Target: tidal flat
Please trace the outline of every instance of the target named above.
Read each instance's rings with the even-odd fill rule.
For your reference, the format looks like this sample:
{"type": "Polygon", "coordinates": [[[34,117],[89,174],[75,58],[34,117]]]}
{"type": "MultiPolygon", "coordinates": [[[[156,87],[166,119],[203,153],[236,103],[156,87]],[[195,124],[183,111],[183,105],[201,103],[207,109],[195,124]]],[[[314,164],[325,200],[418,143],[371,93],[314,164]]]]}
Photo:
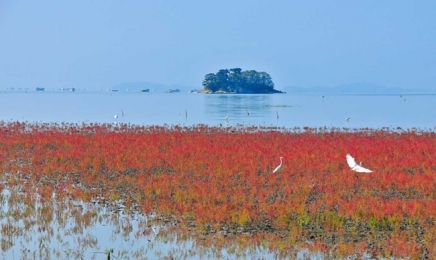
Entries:
{"type": "Polygon", "coordinates": [[[2,122],[0,126],[1,257],[5,259],[47,259],[51,258],[104,259],[109,255],[115,259],[174,258],[196,259],[203,258],[300,258],[309,257],[322,259],[332,257],[434,258],[435,254],[436,168],[436,134],[432,131],[364,128],[352,131],[346,129],[306,128],[281,129],[256,127],[164,126],[140,126],[120,124],[49,124],[2,122]],[[344,158],[349,152],[364,166],[372,169],[373,173],[359,173],[351,171],[344,158]],[[271,173],[279,163],[279,157],[284,157],[280,172],[271,173]]]}

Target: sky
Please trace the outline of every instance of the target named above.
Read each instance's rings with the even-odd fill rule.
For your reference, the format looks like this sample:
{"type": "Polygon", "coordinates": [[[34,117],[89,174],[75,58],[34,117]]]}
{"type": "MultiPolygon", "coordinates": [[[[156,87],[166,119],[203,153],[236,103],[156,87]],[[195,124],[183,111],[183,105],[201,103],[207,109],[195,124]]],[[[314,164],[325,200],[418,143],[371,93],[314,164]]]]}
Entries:
{"type": "Polygon", "coordinates": [[[436,1],[370,0],[361,1],[291,0],[222,0],[218,1],[168,0],[125,0],[121,1],[93,0],[59,1],[55,0],[21,1],[0,0],[0,88],[13,87],[45,87],[50,88],[71,87],[93,89],[108,88],[124,82],[150,82],[159,84],[200,87],[205,75],[226,68],[237,68],[267,72],[272,77],[276,90],[291,86],[308,87],[317,86],[329,86],[365,82],[387,87],[398,87],[412,89],[436,89],[436,1]]]}

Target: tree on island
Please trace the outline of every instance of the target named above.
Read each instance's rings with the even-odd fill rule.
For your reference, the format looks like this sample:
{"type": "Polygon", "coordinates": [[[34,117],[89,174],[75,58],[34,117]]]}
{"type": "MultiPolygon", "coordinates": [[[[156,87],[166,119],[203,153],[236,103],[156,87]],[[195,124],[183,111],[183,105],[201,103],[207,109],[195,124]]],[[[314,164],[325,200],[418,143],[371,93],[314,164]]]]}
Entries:
{"type": "Polygon", "coordinates": [[[243,71],[239,68],[233,68],[231,69],[222,69],[215,73],[210,73],[205,75],[205,78],[202,84],[204,88],[203,92],[208,93],[233,93],[248,94],[271,93],[284,93],[274,89],[274,84],[269,74],[265,72],[259,72],[252,70],[243,71]]]}

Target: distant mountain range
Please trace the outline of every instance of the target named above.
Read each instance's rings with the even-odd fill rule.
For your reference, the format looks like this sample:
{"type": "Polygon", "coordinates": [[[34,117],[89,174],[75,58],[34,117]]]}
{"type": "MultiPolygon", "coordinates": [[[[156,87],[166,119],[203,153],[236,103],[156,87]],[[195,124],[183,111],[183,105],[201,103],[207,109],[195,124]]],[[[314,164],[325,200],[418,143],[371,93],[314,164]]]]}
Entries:
{"type": "Polygon", "coordinates": [[[289,94],[436,94],[436,90],[424,89],[406,89],[395,87],[387,87],[381,86],[371,83],[354,83],[350,84],[344,84],[333,87],[326,87],[322,86],[308,87],[307,88],[294,86],[285,87],[284,91],[289,94]]]}
{"type": "Polygon", "coordinates": [[[194,87],[177,85],[169,85],[159,84],[147,82],[126,82],[115,85],[110,89],[115,90],[125,92],[123,91],[138,92],[142,89],[149,89],[150,92],[165,92],[170,90],[171,89],[178,89],[182,92],[188,92],[193,89],[196,87],[194,87]]]}

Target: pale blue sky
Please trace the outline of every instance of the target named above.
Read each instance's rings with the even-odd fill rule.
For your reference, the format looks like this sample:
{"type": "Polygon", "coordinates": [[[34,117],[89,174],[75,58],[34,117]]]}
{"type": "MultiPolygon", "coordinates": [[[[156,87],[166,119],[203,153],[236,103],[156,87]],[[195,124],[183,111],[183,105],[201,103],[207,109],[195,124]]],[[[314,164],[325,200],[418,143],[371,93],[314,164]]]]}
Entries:
{"type": "Polygon", "coordinates": [[[200,87],[205,74],[224,68],[240,67],[244,70],[252,69],[270,73],[277,89],[293,85],[307,87],[318,85],[327,86],[359,82],[369,82],[388,87],[436,89],[436,1],[401,1],[397,0],[333,1],[320,0],[306,1],[227,0],[221,1],[179,0],[157,1],[103,1],[97,0],[75,1],[0,1],[0,87],[49,87],[106,88],[124,82],[144,81],[163,84],[176,84],[200,87]]]}

